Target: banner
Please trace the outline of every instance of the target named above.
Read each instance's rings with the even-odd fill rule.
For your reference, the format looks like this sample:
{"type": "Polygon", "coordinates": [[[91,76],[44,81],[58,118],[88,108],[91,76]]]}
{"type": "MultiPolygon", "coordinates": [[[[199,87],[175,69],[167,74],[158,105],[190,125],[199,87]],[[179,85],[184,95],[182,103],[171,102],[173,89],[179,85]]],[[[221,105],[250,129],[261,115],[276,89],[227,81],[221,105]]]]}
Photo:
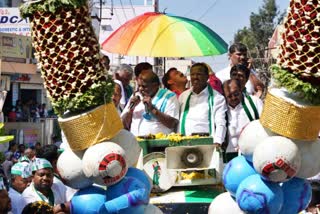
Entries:
{"type": "Polygon", "coordinates": [[[29,63],[31,58],[32,50],[31,37],[12,34],[4,33],[0,33],[0,50],[1,48],[0,55],[2,60],[5,61],[10,62],[29,63]]]}
{"type": "Polygon", "coordinates": [[[19,8],[0,8],[0,33],[6,33],[22,35],[27,36],[31,36],[30,24],[28,19],[24,19],[20,17],[20,15],[19,8]]]}

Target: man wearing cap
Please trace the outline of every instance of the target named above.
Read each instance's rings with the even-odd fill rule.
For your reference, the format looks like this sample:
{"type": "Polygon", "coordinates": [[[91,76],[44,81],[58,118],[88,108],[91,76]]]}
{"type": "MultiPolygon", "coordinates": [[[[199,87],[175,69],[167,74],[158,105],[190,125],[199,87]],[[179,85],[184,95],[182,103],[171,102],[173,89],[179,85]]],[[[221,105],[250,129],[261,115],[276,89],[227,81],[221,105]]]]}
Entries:
{"type": "Polygon", "coordinates": [[[26,203],[23,197],[22,198],[22,193],[27,187],[31,182],[31,175],[32,177],[31,171],[31,167],[29,163],[23,162],[19,162],[15,164],[14,164],[11,169],[11,184],[9,190],[9,196],[11,200],[12,208],[12,213],[15,214],[20,214],[26,204],[26,203]]]}
{"type": "Polygon", "coordinates": [[[32,183],[25,189],[22,195],[24,198],[27,204],[37,201],[44,201],[48,203],[53,206],[58,206],[66,208],[65,204],[67,201],[66,197],[64,193],[60,191],[59,187],[53,182],[54,175],[52,166],[48,160],[40,158],[36,158],[34,162],[32,162],[31,166],[33,177],[32,183]]]}
{"type": "Polygon", "coordinates": [[[5,188],[3,177],[0,177],[0,214],[6,214],[10,211],[12,207],[11,205],[11,201],[8,194],[6,187],[5,188]]]}

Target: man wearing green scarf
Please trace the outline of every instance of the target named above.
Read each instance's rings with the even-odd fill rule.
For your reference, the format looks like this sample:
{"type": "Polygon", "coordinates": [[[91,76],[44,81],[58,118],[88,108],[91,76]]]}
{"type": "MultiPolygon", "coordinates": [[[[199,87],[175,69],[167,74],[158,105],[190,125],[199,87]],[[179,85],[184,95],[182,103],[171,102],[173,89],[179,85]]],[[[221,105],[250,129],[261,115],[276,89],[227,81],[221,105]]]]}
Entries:
{"type": "Polygon", "coordinates": [[[180,122],[179,127],[180,133],[188,136],[194,133],[207,133],[214,138],[213,143],[219,147],[224,141],[226,132],[226,119],[225,119],[227,108],[225,98],[218,92],[211,88],[211,87],[207,82],[209,77],[209,73],[208,68],[205,63],[196,63],[191,67],[190,74],[192,87],[180,95],[179,100],[181,112],[180,115],[180,122]]]}

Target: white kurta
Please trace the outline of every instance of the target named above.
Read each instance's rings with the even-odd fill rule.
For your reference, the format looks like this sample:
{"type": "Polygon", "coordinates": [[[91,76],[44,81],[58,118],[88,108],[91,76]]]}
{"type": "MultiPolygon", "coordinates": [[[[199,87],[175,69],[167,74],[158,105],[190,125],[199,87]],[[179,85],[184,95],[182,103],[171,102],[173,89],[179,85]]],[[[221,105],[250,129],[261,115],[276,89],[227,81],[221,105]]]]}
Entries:
{"type": "MultiPolygon", "coordinates": [[[[142,116],[145,112],[145,106],[142,101],[134,108],[132,119],[130,131],[136,136],[139,136],[151,134],[156,134],[160,132],[165,133],[163,134],[168,134],[175,131],[176,130],[170,129],[164,125],[154,117],[153,116],[151,120],[147,120],[142,116]]],[[[176,96],[173,96],[168,99],[166,99],[166,106],[163,112],[164,113],[174,118],[179,119],[179,103],[176,96]]],[[[123,111],[122,116],[128,112],[129,110],[129,105],[127,105],[123,111]]],[[[155,105],[158,110],[160,109],[161,104],[159,101],[159,103],[155,105]]],[[[137,96],[141,96],[142,98],[142,94],[136,93],[137,96]]],[[[152,99],[153,101],[159,92],[159,89],[155,97],[152,99]]],[[[172,93],[174,92],[169,91],[172,93]]]]}
{"type": "Polygon", "coordinates": [[[17,191],[10,187],[9,192],[9,196],[11,200],[11,204],[12,208],[11,212],[14,214],[21,214],[21,213],[23,209],[26,205],[26,202],[21,193],[17,192],[17,191]]]}
{"type": "MultiPolygon", "coordinates": [[[[225,82],[225,81],[230,79],[230,73],[231,67],[230,65],[225,68],[215,73],[215,75],[219,78],[222,83],[225,82]]],[[[246,87],[246,91],[251,95],[253,95],[255,91],[254,87],[250,80],[248,80],[245,86],[246,87]]],[[[255,72],[251,70],[251,73],[255,75],[254,73],[255,72]]]]}
{"type": "MultiPolygon", "coordinates": [[[[38,201],[44,201],[48,203],[49,203],[49,199],[39,192],[37,193],[35,190],[34,185],[32,182],[29,187],[26,188],[22,194],[27,204],[38,201]],[[42,198],[38,195],[40,194],[42,197],[42,198]]],[[[67,202],[66,196],[65,194],[57,184],[53,183],[51,189],[54,195],[54,205],[67,202]]]]}
{"type": "MultiPolygon", "coordinates": [[[[241,103],[234,108],[228,106],[228,146],[226,151],[227,153],[232,152],[237,152],[238,142],[239,136],[242,130],[250,121],[241,103]]],[[[262,111],[263,105],[263,101],[255,96],[250,96],[260,116],[262,111]]],[[[246,106],[247,106],[249,111],[253,118],[254,118],[254,112],[252,108],[247,99],[245,99],[246,106]]]]}
{"type": "Polygon", "coordinates": [[[73,196],[77,191],[77,189],[74,189],[70,187],[65,185],[59,178],[55,177],[54,178],[53,183],[56,184],[59,189],[59,192],[63,192],[64,193],[67,200],[68,201],[70,201],[73,196]]]}
{"type": "MultiPolygon", "coordinates": [[[[185,129],[186,135],[190,135],[193,133],[198,133],[203,132],[208,133],[210,132],[209,121],[209,106],[208,102],[209,92],[207,86],[203,91],[198,94],[194,93],[191,88],[185,91],[179,96],[180,110],[181,110],[180,117],[179,130],[180,130],[182,123],[183,112],[185,111],[185,104],[191,92],[192,94],[190,100],[189,107],[189,111],[186,117],[185,125],[185,129]]],[[[226,115],[227,107],[225,99],[219,92],[213,90],[214,95],[214,103],[211,110],[211,115],[210,115],[212,123],[211,126],[212,131],[211,135],[213,136],[215,143],[220,143],[224,142],[226,131],[226,115]]]]}

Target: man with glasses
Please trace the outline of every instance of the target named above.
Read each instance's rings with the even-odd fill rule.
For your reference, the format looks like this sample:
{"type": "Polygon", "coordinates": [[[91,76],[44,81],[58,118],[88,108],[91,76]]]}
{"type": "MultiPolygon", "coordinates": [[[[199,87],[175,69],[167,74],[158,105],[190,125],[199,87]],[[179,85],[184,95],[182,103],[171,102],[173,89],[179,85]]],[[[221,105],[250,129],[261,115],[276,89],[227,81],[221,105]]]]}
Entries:
{"type": "Polygon", "coordinates": [[[146,70],[141,72],[138,79],[138,92],[133,95],[130,100],[128,104],[121,115],[125,128],[131,131],[134,135],[139,136],[152,134],[156,134],[162,131],[165,135],[175,131],[178,123],[179,113],[179,104],[175,94],[171,91],[166,89],[160,88],[160,81],[157,75],[153,72],[146,70]]]}
{"type": "Polygon", "coordinates": [[[258,119],[262,111],[263,104],[261,100],[254,96],[243,93],[244,81],[239,81],[241,78],[246,76],[245,72],[238,71],[240,72],[233,72],[238,75],[230,75],[235,78],[225,81],[223,84],[224,95],[226,99],[228,107],[227,116],[227,133],[226,140],[228,144],[226,151],[226,161],[228,162],[233,158],[238,155],[238,140],[242,129],[249,123],[254,120],[258,119]]]}

